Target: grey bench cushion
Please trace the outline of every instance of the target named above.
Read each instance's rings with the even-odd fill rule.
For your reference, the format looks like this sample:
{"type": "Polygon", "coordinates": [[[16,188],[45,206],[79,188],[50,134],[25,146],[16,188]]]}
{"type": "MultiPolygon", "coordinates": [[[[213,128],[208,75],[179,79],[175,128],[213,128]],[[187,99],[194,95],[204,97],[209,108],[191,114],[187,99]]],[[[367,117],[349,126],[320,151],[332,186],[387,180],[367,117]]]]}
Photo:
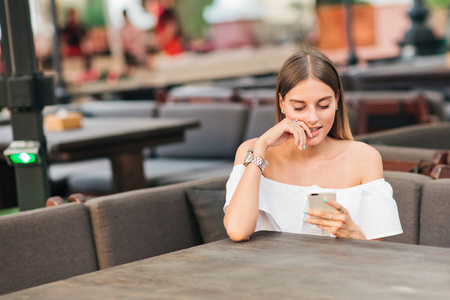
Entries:
{"type": "Polygon", "coordinates": [[[184,143],[157,147],[157,156],[162,157],[204,158],[223,158],[234,159],[235,153],[243,138],[245,129],[247,114],[247,109],[244,105],[234,104],[175,104],[173,105],[166,105],[159,108],[159,116],[165,118],[187,118],[199,120],[201,124],[199,129],[195,129],[187,131],[184,143]]]}
{"type": "Polygon", "coordinates": [[[98,269],[93,239],[88,212],[85,206],[81,204],[67,204],[62,206],[38,209],[0,217],[0,294],[6,293],[94,271],[98,269]]]}
{"type": "Polygon", "coordinates": [[[435,149],[419,148],[409,147],[405,147],[382,145],[371,145],[379,152],[383,159],[394,160],[417,161],[423,160],[428,162],[432,160],[434,154],[439,150],[435,149]]]}
{"type": "Polygon", "coordinates": [[[194,246],[201,243],[202,239],[197,222],[191,207],[185,194],[185,188],[192,186],[203,188],[225,188],[227,177],[218,178],[149,189],[145,189],[96,198],[88,201],[86,204],[90,210],[99,264],[101,269],[194,246]]]}
{"type": "Polygon", "coordinates": [[[430,177],[418,174],[402,172],[386,171],[384,173],[386,181],[390,183],[394,192],[394,199],[396,200],[399,212],[400,219],[403,230],[403,234],[382,239],[384,240],[392,242],[397,242],[413,244],[419,244],[419,227],[420,209],[423,185],[432,180],[430,177]]]}
{"type": "Polygon", "coordinates": [[[420,244],[425,245],[445,247],[450,247],[450,179],[437,179],[426,183],[423,190],[423,197],[421,207],[421,216],[420,220],[421,224],[420,229],[420,244]]]}
{"type": "Polygon", "coordinates": [[[427,124],[423,125],[415,125],[399,128],[387,130],[380,132],[372,133],[356,136],[355,140],[366,142],[370,144],[381,144],[395,146],[410,147],[434,149],[450,149],[450,122],[444,122],[431,125],[427,124]]]}

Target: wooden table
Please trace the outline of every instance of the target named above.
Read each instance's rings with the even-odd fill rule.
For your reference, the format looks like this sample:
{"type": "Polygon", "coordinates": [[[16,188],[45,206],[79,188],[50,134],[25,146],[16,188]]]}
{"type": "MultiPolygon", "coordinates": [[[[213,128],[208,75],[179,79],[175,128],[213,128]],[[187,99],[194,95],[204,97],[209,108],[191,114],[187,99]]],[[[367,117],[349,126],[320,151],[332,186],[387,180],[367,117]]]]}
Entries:
{"type": "Polygon", "coordinates": [[[0,298],[5,299],[152,299],[353,299],[446,299],[450,293],[450,249],[433,247],[381,242],[338,239],[325,237],[269,232],[261,232],[254,235],[250,241],[242,243],[235,243],[229,240],[225,240],[135,262],[13,293],[0,298]]]}
{"type": "MultiPolygon", "coordinates": [[[[185,129],[199,127],[199,122],[195,120],[167,119],[158,118],[152,119],[148,118],[85,118],[81,129],[58,132],[46,132],[48,151],[50,161],[71,161],[102,157],[109,157],[112,163],[114,188],[118,191],[125,191],[146,187],[145,181],[142,150],[147,147],[183,141],[185,129]]],[[[0,126],[0,143],[1,157],[3,151],[12,140],[12,131],[10,125],[0,126]]]]}

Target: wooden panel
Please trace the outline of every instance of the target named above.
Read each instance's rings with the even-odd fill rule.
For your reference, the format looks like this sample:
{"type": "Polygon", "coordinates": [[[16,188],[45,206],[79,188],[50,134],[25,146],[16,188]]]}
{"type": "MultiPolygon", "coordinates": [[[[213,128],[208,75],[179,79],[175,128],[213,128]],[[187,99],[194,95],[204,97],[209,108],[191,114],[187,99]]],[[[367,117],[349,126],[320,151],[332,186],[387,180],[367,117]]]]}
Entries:
{"type": "MultiPolygon", "coordinates": [[[[317,15],[319,23],[320,36],[319,37],[319,48],[324,49],[335,49],[347,47],[347,37],[345,27],[345,13],[344,6],[340,5],[322,5],[317,7],[317,15]]],[[[355,43],[356,46],[366,46],[375,44],[375,34],[374,11],[373,6],[367,5],[353,5],[353,28],[355,43]]]]}

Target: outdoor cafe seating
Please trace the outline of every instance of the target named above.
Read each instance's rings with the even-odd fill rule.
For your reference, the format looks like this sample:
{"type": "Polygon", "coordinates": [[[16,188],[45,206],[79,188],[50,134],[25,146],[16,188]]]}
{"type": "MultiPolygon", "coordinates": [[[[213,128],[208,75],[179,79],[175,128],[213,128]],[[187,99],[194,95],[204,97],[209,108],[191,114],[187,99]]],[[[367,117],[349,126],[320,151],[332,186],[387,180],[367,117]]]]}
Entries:
{"type": "MultiPolygon", "coordinates": [[[[188,251],[202,251],[195,246],[227,238],[221,219],[227,176],[217,177],[105,196],[89,200],[85,203],[69,203],[0,217],[0,239],[10,247],[5,248],[0,257],[0,281],[6,283],[0,287],[0,294],[8,293],[42,284],[104,269],[114,271],[112,267],[157,256],[179,250],[192,248],[188,251]]],[[[450,179],[440,179],[434,180],[427,176],[405,172],[397,172],[385,171],[385,178],[393,187],[404,232],[402,235],[387,238],[380,246],[391,247],[393,251],[398,248],[397,243],[407,243],[411,248],[405,248],[401,251],[412,251],[417,254],[434,247],[417,248],[417,244],[441,247],[450,247],[449,221],[447,216],[450,212],[446,197],[450,191],[450,179]]],[[[97,286],[94,279],[89,286],[97,286]]]]}
{"type": "Polygon", "coordinates": [[[427,9],[417,0],[408,14],[405,4],[374,5],[346,2],[330,7],[321,0],[307,6],[305,1],[206,1],[75,1],[0,0],[1,41],[0,62],[0,265],[0,299],[298,299],[445,299],[450,293],[450,89],[449,54],[444,36],[428,43],[442,53],[422,53],[423,43],[409,44],[406,38],[426,20],[427,9]],[[260,136],[276,124],[278,73],[283,62],[299,47],[300,42],[313,45],[333,60],[343,84],[346,110],[354,140],[373,146],[381,155],[384,180],[391,185],[403,233],[383,238],[381,242],[269,231],[255,232],[247,242],[232,242],[223,225],[228,178],[234,166],[236,151],[243,142],[260,136]],[[29,164],[15,164],[9,156],[23,154],[32,148],[35,160],[29,164]],[[414,24],[402,42],[393,35],[403,22],[414,24]],[[163,45],[162,30],[173,31],[169,45],[163,45]],[[233,7],[232,18],[217,18],[219,13],[233,7]],[[75,115],[76,126],[62,124],[75,115]],[[338,23],[323,13],[335,11],[338,23]],[[68,9],[65,21],[57,16],[68,9]],[[135,41],[139,54],[128,46],[135,41]],[[67,22],[65,29],[58,28],[61,21],[67,22]],[[334,37],[340,46],[332,46],[334,37]],[[50,125],[56,120],[61,127],[50,125]]]}

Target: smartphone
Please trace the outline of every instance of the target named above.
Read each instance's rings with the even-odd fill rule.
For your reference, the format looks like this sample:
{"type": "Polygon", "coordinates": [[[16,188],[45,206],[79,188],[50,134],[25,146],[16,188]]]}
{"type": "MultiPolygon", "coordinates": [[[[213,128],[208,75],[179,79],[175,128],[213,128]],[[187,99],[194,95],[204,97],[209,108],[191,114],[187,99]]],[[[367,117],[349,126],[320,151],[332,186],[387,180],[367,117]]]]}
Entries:
{"type": "Polygon", "coordinates": [[[324,198],[337,200],[336,199],[336,193],[332,192],[329,192],[325,193],[314,193],[308,194],[307,203],[309,209],[319,210],[322,211],[329,212],[331,213],[335,211],[335,209],[324,201],[324,198]]]}

